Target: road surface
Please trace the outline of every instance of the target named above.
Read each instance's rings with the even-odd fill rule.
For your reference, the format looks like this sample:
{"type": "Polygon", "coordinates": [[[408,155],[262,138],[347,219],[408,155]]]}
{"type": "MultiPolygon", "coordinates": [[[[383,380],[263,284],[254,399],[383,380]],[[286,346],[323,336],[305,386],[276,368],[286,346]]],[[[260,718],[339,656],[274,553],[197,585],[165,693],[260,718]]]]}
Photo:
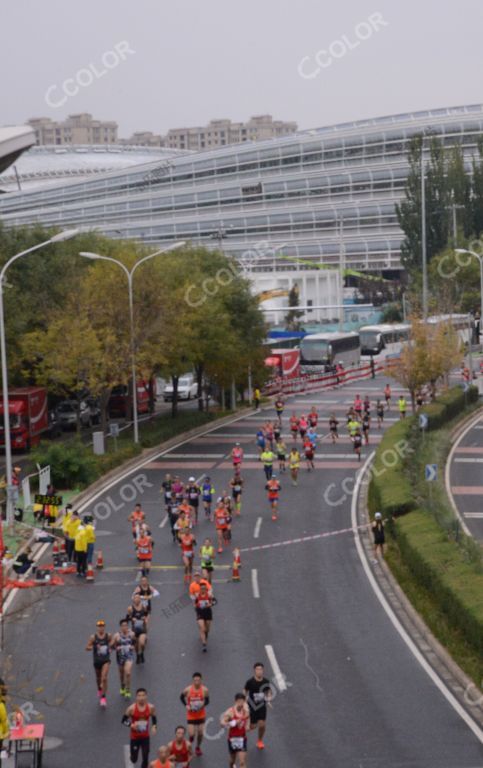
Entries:
{"type": "MultiPolygon", "coordinates": [[[[155,603],[145,665],[134,668],[134,687],[145,685],[159,712],[159,729],[151,750],[171,738],[176,725],[185,721],[179,694],[196,670],[202,672],[211,695],[205,757],[192,760],[195,767],[228,765],[226,739],[219,729],[219,716],[251,675],[253,663],[261,660],[274,684],[275,698],[269,716],[265,753],[258,753],[251,735],[248,765],[269,768],[313,766],[326,768],[474,768],[483,765],[483,746],[423,671],[383,611],[365,575],[351,532],[336,533],[351,527],[351,494],[358,466],[345,433],[345,412],[358,390],[374,399],[382,393],[385,380],[380,379],[327,392],[289,398],[284,416],[285,433],[292,410],[302,413],[315,403],[321,415],[319,435],[326,436],[328,415],[332,410],[340,416],[342,439],[333,447],[325,436],[319,447],[316,472],[303,471],[296,489],[283,475],[279,521],[270,520],[262,470],[256,459],[254,432],[273,411],[245,416],[171,450],[119,481],[87,507],[98,515],[98,547],[103,549],[107,565],[92,586],[66,576],[66,586],[52,591],[46,600],[28,606],[36,589],[23,596],[6,630],[6,653],[12,656],[14,684],[43,717],[53,749],[46,754],[44,768],[63,768],[70,763],[79,768],[118,768],[130,765],[126,755],[129,731],[120,724],[125,702],[120,698],[116,665],[112,664],[107,712],[99,711],[90,654],[83,649],[98,617],[105,619],[112,633],[125,612],[137,579],[130,527],[126,521],[135,499],[141,502],[152,525],[156,542],[152,583],[161,592],[155,603]],[[230,582],[230,553],[221,555],[215,577],[216,608],[208,653],[202,654],[192,607],[186,604],[178,547],[171,541],[159,490],[165,472],[178,473],[183,480],[209,472],[218,492],[226,488],[232,472],[227,456],[236,440],[245,449],[243,509],[234,525],[233,544],[242,547],[242,583],[230,582]],[[304,536],[303,542],[285,543],[304,536]]],[[[198,544],[207,535],[214,536],[214,526],[203,520],[197,533],[198,544]]],[[[387,426],[397,419],[395,386],[393,408],[386,421],[387,426]]],[[[380,437],[374,424],[369,450],[378,444],[380,437]]]]}

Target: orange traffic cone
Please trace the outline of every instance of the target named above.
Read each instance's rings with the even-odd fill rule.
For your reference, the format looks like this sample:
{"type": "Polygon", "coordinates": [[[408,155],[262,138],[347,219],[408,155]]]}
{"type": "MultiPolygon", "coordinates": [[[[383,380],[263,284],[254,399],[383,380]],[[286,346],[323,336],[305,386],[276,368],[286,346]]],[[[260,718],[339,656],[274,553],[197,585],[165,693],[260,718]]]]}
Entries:
{"type": "Polygon", "coordinates": [[[104,566],[104,562],[103,555],[102,551],[99,551],[97,555],[96,568],[98,569],[102,569],[104,566]]]}
{"type": "Polygon", "coordinates": [[[240,582],[240,575],[241,561],[240,550],[236,547],[233,552],[233,558],[232,577],[232,581],[236,582],[240,582]]]}
{"type": "Polygon", "coordinates": [[[92,563],[89,563],[87,567],[86,580],[86,581],[93,582],[94,580],[94,572],[93,568],[92,563]]]}
{"type": "Polygon", "coordinates": [[[65,540],[62,540],[60,546],[60,552],[64,554],[66,553],[66,544],[65,540]]]}
{"type": "Polygon", "coordinates": [[[55,539],[53,544],[53,548],[52,553],[54,556],[58,554],[59,554],[59,546],[58,541],[59,540],[55,539]]]}

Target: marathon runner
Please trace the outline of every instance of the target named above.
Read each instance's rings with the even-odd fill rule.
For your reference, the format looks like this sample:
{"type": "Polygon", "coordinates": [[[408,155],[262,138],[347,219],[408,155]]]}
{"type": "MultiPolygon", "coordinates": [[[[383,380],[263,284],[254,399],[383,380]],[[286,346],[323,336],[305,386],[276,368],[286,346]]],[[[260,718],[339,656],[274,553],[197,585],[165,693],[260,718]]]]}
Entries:
{"type": "Polygon", "coordinates": [[[297,486],[298,478],[298,474],[300,466],[300,454],[296,447],[292,447],[289,457],[289,464],[292,482],[292,485],[297,486]]]}
{"type": "Polygon", "coordinates": [[[205,585],[209,593],[212,594],[212,588],[211,583],[208,579],[202,578],[199,570],[196,570],[193,575],[193,580],[189,587],[189,592],[190,598],[194,605],[196,597],[199,595],[201,584],[205,585]]]}
{"type": "Polygon", "coordinates": [[[339,437],[338,430],[338,426],[339,422],[335,415],[336,414],[332,414],[329,419],[329,430],[331,437],[332,442],[334,445],[339,437]]]}
{"type": "Polygon", "coordinates": [[[138,537],[136,541],[136,548],[137,558],[140,565],[142,576],[147,576],[150,571],[153,554],[153,541],[151,536],[148,532],[148,528],[145,524],[141,524],[138,537]]]}
{"type": "Polygon", "coordinates": [[[315,406],[314,406],[308,415],[309,426],[315,429],[317,427],[318,421],[318,413],[315,406]]]}
{"type": "Polygon", "coordinates": [[[225,543],[228,543],[232,540],[232,516],[233,518],[232,500],[230,496],[223,492],[223,497],[222,497],[225,508],[227,512],[227,525],[226,529],[223,534],[225,543]]]}
{"type": "Polygon", "coordinates": [[[191,531],[187,531],[180,534],[179,538],[184,568],[184,582],[189,583],[192,573],[194,557],[194,547],[196,544],[196,539],[191,531]]]}
{"type": "Polygon", "coordinates": [[[229,762],[230,768],[234,768],[237,763],[237,757],[239,768],[246,768],[247,736],[247,730],[250,719],[250,712],[244,693],[236,693],[235,698],[234,705],[224,712],[220,719],[221,725],[228,729],[228,740],[229,762]]]}
{"type": "Polygon", "coordinates": [[[120,695],[126,698],[131,698],[131,676],[135,650],[135,636],[133,631],[129,629],[129,624],[126,618],[120,620],[119,625],[119,631],[114,634],[111,641],[111,648],[115,650],[116,654],[116,658],[119,670],[120,680],[120,695]]]}
{"type": "Polygon", "coordinates": [[[229,514],[223,501],[222,497],[218,497],[217,506],[215,510],[215,523],[218,546],[218,553],[222,554],[224,542],[226,542],[226,533],[228,529],[228,522],[229,514]]]}
{"type": "Polygon", "coordinates": [[[359,394],[356,394],[354,401],[354,403],[353,408],[357,418],[360,419],[361,417],[363,406],[362,400],[359,394]]]}
{"type": "Polygon", "coordinates": [[[364,401],[363,404],[364,412],[368,414],[370,414],[371,406],[370,400],[368,395],[365,395],[364,401]]]}
{"type": "Polygon", "coordinates": [[[275,459],[275,455],[270,448],[265,448],[263,452],[261,453],[260,458],[262,462],[265,475],[267,482],[272,476],[273,468],[273,464],[275,459]]]}
{"type": "Polygon", "coordinates": [[[215,549],[210,538],[206,538],[200,549],[201,566],[203,576],[211,585],[212,575],[214,568],[215,549]]]}
{"type": "Polygon", "coordinates": [[[139,535],[140,526],[145,520],[145,514],[141,507],[141,503],[137,503],[134,509],[128,517],[128,521],[131,522],[132,528],[132,533],[135,543],[139,535]]]}
{"type": "Polygon", "coordinates": [[[164,745],[158,748],[158,755],[157,759],[151,762],[149,768],[173,768],[173,763],[169,756],[169,747],[164,745]]]}
{"type": "Polygon", "coordinates": [[[279,472],[286,472],[286,456],[287,448],[284,440],[280,437],[276,443],[276,450],[279,468],[279,472]]]}
{"type": "Polygon", "coordinates": [[[388,411],[390,410],[391,398],[391,387],[389,383],[385,386],[384,390],[384,394],[386,405],[386,407],[388,411]]]}
{"type": "Polygon", "coordinates": [[[198,515],[199,501],[201,494],[201,488],[196,482],[194,477],[190,477],[185,491],[188,502],[193,511],[194,524],[198,524],[198,515]]]}
{"type": "Polygon", "coordinates": [[[96,632],[90,637],[86,646],[86,651],[93,651],[93,660],[99,703],[103,709],[107,706],[107,698],[108,677],[110,665],[110,653],[111,635],[106,631],[104,619],[96,621],[96,632]]]}
{"type": "Polygon", "coordinates": [[[278,397],[275,403],[275,408],[279,424],[280,424],[281,427],[282,422],[282,418],[285,404],[284,403],[284,399],[283,401],[282,397],[278,397]]]}
{"type": "Polygon", "coordinates": [[[130,624],[135,636],[136,664],[144,663],[144,653],[147,641],[147,618],[148,614],[142,603],[141,597],[137,594],[132,599],[132,604],[127,608],[126,619],[130,624]]]}
{"type": "Polygon", "coordinates": [[[290,418],[290,429],[293,440],[295,444],[297,441],[297,437],[299,429],[299,420],[295,412],[293,412],[290,418]]]}
{"type": "Polygon", "coordinates": [[[364,436],[365,444],[368,445],[369,443],[369,433],[371,420],[369,412],[365,410],[362,420],[362,431],[364,436]]]}
{"type": "Polygon", "coordinates": [[[259,662],[254,665],[254,675],[245,684],[245,692],[250,713],[250,730],[258,729],[257,749],[263,750],[265,746],[263,739],[266,731],[267,705],[271,706],[272,691],[269,680],[264,675],[264,665],[259,662]]]}
{"type": "Polygon", "coordinates": [[[260,427],[256,434],[256,445],[258,446],[260,454],[265,448],[265,433],[263,427],[260,427]]]}
{"type": "Polygon", "coordinates": [[[299,420],[299,433],[303,443],[308,427],[308,421],[305,415],[301,415],[300,419],[299,420]]]}
{"type": "Polygon", "coordinates": [[[201,492],[204,510],[205,510],[205,518],[211,519],[211,507],[212,499],[215,493],[215,489],[210,480],[210,476],[205,476],[204,480],[201,487],[201,492]]]}
{"type": "Polygon", "coordinates": [[[360,423],[355,417],[351,417],[348,422],[347,424],[347,428],[349,433],[350,439],[351,437],[352,441],[357,432],[359,432],[361,428],[361,424],[360,423]]]}
{"type": "Polygon", "coordinates": [[[362,436],[360,431],[358,428],[357,430],[352,438],[353,443],[354,451],[358,457],[358,461],[362,460],[361,459],[362,436]]]}
{"type": "Polygon", "coordinates": [[[140,751],[142,757],[141,768],[148,768],[150,745],[150,733],[155,736],[157,728],[157,719],[155,707],[148,702],[147,693],[146,688],[137,688],[135,702],[128,707],[122,719],[122,724],[130,727],[130,759],[132,764],[136,765],[139,753],[140,751]],[[153,723],[150,730],[150,721],[153,723]]]}
{"type": "Polygon", "coordinates": [[[274,437],[274,428],[272,422],[267,421],[264,427],[265,442],[265,446],[269,443],[270,450],[273,451],[274,437]]]}
{"type": "Polygon", "coordinates": [[[403,419],[406,417],[407,404],[404,395],[400,395],[398,402],[398,407],[400,415],[400,418],[403,419]]]}
{"type": "Polygon", "coordinates": [[[168,512],[171,504],[172,498],[172,487],[173,481],[169,473],[165,475],[165,478],[161,485],[162,491],[164,495],[164,501],[167,513],[168,512]]]}
{"type": "Polygon", "coordinates": [[[272,475],[272,478],[267,482],[265,487],[268,493],[268,499],[270,504],[272,515],[272,519],[273,521],[277,520],[277,517],[279,493],[281,489],[281,487],[276,475],[272,475]]]}
{"type": "Polygon", "coordinates": [[[384,418],[384,409],[385,411],[384,404],[380,401],[382,400],[378,399],[376,404],[377,424],[379,430],[382,426],[384,418]]]}
{"type": "Polygon", "coordinates": [[[202,755],[201,745],[203,740],[205,728],[206,714],[206,707],[209,703],[209,692],[207,687],[203,684],[201,673],[195,672],[192,677],[192,684],[186,687],[180,695],[180,699],[187,711],[187,723],[189,740],[192,745],[196,739],[195,753],[197,757],[202,755]]]}
{"type": "Polygon", "coordinates": [[[147,576],[142,576],[139,585],[137,585],[132,596],[132,600],[137,594],[141,598],[141,602],[147,613],[146,618],[146,623],[149,624],[152,608],[151,602],[153,598],[159,595],[159,592],[150,586],[147,576]]]}
{"type": "Polygon", "coordinates": [[[240,471],[243,458],[243,449],[238,441],[233,448],[231,452],[232,461],[235,472],[240,471]]]}
{"type": "Polygon", "coordinates": [[[385,536],[384,523],[382,519],[382,515],[380,512],[376,512],[374,516],[374,520],[372,524],[372,530],[374,542],[374,556],[373,563],[377,563],[377,557],[379,553],[381,558],[384,558],[384,552],[385,536]]]}
{"type": "Polygon", "coordinates": [[[274,437],[274,441],[276,447],[277,442],[281,439],[281,426],[279,422],[277,422],[279,421],[275,422],[273,431],[274,437]]]}
{"type": "Polygon", "coordinates": [[[230,486],[232,489],[232,494],[233,500],[235,507],[235,513],[240,516],[241,510],[241,500],[243,488],[243,480],[239,472],[240,471],[235,471],[234,476],[230,482],[230,486]]]}
{"type": "Polygon", "coordinates": [[[176,538],[178,544],[182,535],[191,531],[191,521],[189,516],[184,509],[179,512],[177,521],[174,526],[174,529],[176,533],[176,538]]]}
{"type": "Polygon", "coordinates": [[[314,460],[314,445],[307,435],[303,443],[304,454],[306,459],[307,471],[313,470],[315,469],[314,460]]]}
{"type": "Polygon", "coordinates": [[[181,481],[179,476],[175,476],[172,485],[172,490],[173,496],[178,505],[182,503],[184,496],[184,486],[181,481]]]}
{"type": "Polygon", "coordinates": [[[168,745],[168,749],[171,762],[171,766],[176,767],[188,768],[193,756],[192,751],[192,747],[189,741],[185,738],[186,730],[184,726],[177,726],[175,730],[175,737],[168,745]]]}
{"type": "Polygon", "coordinates": [[[213,593],[208,588],[206,583],[200,582],[198,593],[195,596],[195,604],[196,618],[199,629],[203,652],[207,652],[207,643],[212,621],[213,620],[212,609],[214,602],[213,593]]]}

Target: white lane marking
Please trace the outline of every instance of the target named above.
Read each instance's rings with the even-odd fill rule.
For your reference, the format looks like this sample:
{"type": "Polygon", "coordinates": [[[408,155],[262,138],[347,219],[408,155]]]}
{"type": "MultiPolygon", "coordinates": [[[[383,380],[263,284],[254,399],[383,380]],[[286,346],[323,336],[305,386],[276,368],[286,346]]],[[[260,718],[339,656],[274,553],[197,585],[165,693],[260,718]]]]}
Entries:
{"type": "Polygon", "coordinates": [[[351,521],[354,532],[356,548],[363,568],[370,584],[384,611],[400,636],[421,666],[452,707],[472,731],[481,743],[483,743],[483,731],[471,717],[436,673],[418,648],[397,617],[376,581],[375,577],[369,566],[366,555],[362,545],[357,527],[357,506],[360,487],[366,471],[375,454],[374,451],[367,459],[357,477],[351,504],[351,521]]]}
{"type": "Polygon", "coordinates": [[[258,573],[257,569],[252,569],[251,574],[252,588],[253,592],[253,596],[256,600],[260,598],[260,594],[258,580],[258,573]]]}
{"type": "Polygon", "coordinates": [[[478,512],[472,513],[472,512],[463,513],[465,518],[474,519],[483,519],[483,512],[478,512]]]}
{"type": "Polygon", "coordinates": [[[167,513],[159,525],[159,528],[164,528],[169,518],[168,514],[167,513]]]}
{"type": "Polygon", "coordinates": [[[254,538],[258,538],[260,534],[260,530],[262,523],[263,518],[259,516],[256,522],[254,530],[254,535],[253,533],[254,538]]]}
{"type": "Polygon", "coordinates": [[[456,463],[472,463],[470,464],[477,463],[483,463],[483,458],[455,458],[454,461],[456,463]]]}
{"type": "Polygon", "coordinates": [[[279,666],[272,646],[270,645],[265,645],[265,649],[266,653],[271,665],[276,685],[280,692],[287,691],[287,687],[284,676],[281,671],[279,666]]]}
{"type": "Polygon", "coordinates": [[[468,425],[454,442],[446,461],[444,478],[447,495],[450,501],[451,506],[455,514],[455,516],[460,522],[463,532],[468,536],[472,536],[472,535],[461,514],[454,498],[451,488],[451,469],[456,451],[461,442],[474,427],[477,424],[481,421],[482,415],[480,411],[474,420],[473,418],[468,425]]]}
{"type": "Polygon", "coordinates": [[[125,768],[132,768],[133,763],[132,765],[130,758],[130,749],[129,745],[124,745],[123,750],[124,756],[124,760],[125,768]]]}

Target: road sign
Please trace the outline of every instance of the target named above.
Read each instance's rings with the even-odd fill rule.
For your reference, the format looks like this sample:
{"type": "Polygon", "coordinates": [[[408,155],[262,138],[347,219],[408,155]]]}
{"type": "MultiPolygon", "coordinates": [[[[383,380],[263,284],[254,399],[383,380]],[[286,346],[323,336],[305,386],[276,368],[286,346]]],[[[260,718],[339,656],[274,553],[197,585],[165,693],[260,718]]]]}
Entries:
{"type": "Polygon", "coordinates": [[[110,422],[109,429],[110,427],[110,436],[116,438],[119,436],[120,429],[119,427],[119,423],[115,422],[110,422]]]}
{"type": "Polygon", "coordinates": [[[425,466],[425,480],[431,482],[436,480],[437,478],[437,474],[438,466],[435,464],[429,464],[425,466]]]}
{"type": "Polygon", "coordinates": [[[429,421],[428,416],[425,414],[420,414],[419,417],[419,426],[421,430],[423,430],[427,429],[429,421]]]}

